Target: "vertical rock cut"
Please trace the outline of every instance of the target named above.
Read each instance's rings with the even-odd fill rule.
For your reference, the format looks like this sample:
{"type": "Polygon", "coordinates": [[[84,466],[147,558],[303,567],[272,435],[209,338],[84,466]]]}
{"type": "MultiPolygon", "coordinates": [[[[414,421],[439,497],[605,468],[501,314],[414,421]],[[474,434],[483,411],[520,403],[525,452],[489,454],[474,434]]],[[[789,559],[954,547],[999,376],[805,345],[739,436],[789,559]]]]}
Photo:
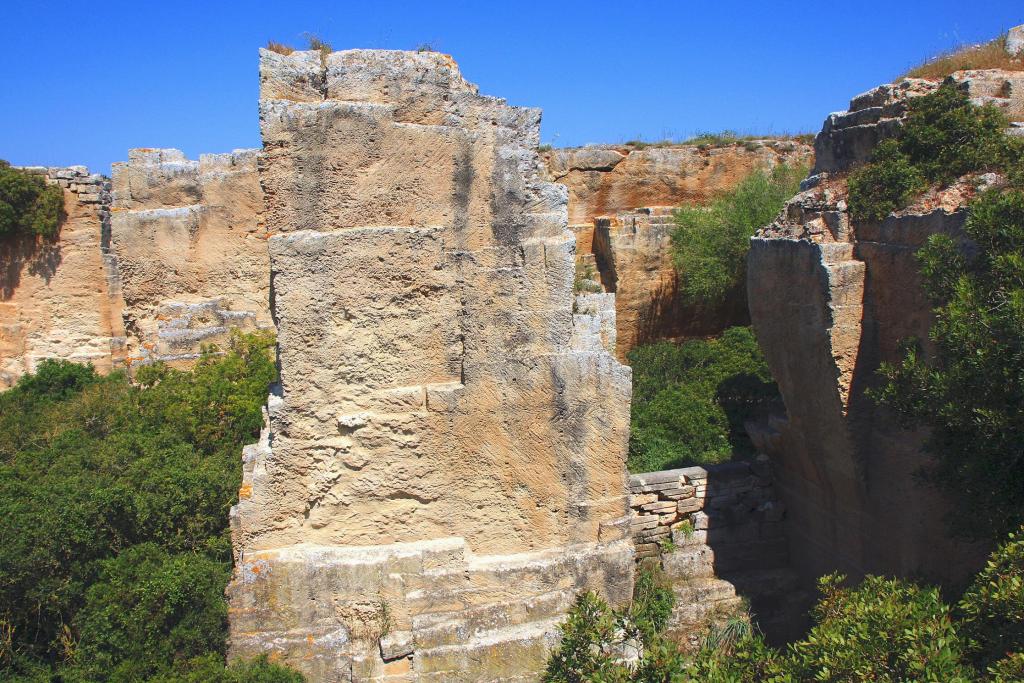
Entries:
{"type": "Polygon", "coordinates": [[[273,314],[278,325],[281,387],[269,404],[269,427],[260,444],[247,448],[241,499],[232,516],[237,571],[230,587],[232,656],[271,652],[317,681],[379,680],[480,681],[535,680],[556,637],[556,625],[581,589],[595,588],[616,604],[629,600],[633,564],[624,462],[628,437],[630,374],[600,345],[602,322],[573,305],[574,239],[568,228],[566,189],[541,180],[537,148],[540,113],[480,95],[445,54],[385,51],[299,52],[286,56],[261,52],[261,126],[265,147],[259,166],[270,239],[273,314]]]}

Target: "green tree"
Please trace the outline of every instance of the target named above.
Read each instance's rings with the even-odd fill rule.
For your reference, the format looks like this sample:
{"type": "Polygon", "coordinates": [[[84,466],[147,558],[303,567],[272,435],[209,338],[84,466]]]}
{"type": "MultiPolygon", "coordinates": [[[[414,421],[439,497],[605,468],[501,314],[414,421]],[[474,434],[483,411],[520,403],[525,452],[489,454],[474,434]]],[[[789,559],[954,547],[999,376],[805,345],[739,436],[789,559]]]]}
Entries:
{"type": "Polygon", "coordinates": [[[793,644],[786,655],[785,669],[796,681],[826,681],[834,683],[925,681],[937,683],[956,683],[970,681],[973,674],[962,664],[963,648],[950,617],[949,608],[942,602],[937,589],[921,587],[906,581],[869,576],[856,588],[842,587],[843,576],[831,575],[820,580],[819,587],[823,596],[812,611],[816,624],[805,638],[793,644]]]}
{"type": "Polygon", "coordinates": [[[736,454],[743,455],[752,453],[753,449],[743,427],[744,421],[770,408],[778,399],[778,391],[750,328],[729,328],[717,339],[688,341],[681,344],[660,342],[635,348],[628,355],[633,371],[633,395],[630,445],[628,465],[632,472],[652,471],[691,464],[705,464],[724,461],[736,454]]]}
{"type": "Polygon", "coordinates": [[[971,205],[965,231],[971,243],[966,246],[943,234],[931,236],[918,255],[925,290],[936,306],[929,336],[932,348],[927,352],[920,343],[909,340],[903,360],[881,367],[886,384],[874,394],[882,404],[891,407],[907,426],[929,427],[926,447],[935,459],[925,470],[928,479],[958,497],[958,514],[950,519],[955,530],[969,536],[998,540],[1024,523],[1024,190],[983,192],[971,205]]]}
{"type": "Polygon", "coordinates": [[[1024,530],[1017,530],[991,555],[986,565],[978,574],[957,605],[961,631],[967,642],[972,661],[980,671],[990,670],[994,678],[1002,677],[1007,680],[1024,680],[1024,530]],[[1013,672],[1019,675],[1012,679],[1013,672]]]}
{"type": "Polygon", "coordinates": [[[29,234],[55,237],[65,216],[62,191],[60,187],[47,184],[41,177],[11,167],[8,162],[0,160],[0,237],[18,234],[29,234]]]}
{"type": "Polygon", "coordinates": [[[225,669],[226,608],[223,593],[231,568],[228,514],[241,481],[240,449],[258,435],[268,384],[276,378],[271,338],[265,335],[237,336],[223,353],[209,348],[192,371],[184,372],[157,365],[140,368],[134,384],[122,372],[101,377],[90,367],[48,360],[0,396],[0,677],[6,680],[129,681],[176,676],[184,680],[200,669],[209,681],[211,666],[232,680],[274,681],[278,666],[254,664],[225,669]]]}
{"type": "Polygon", "coordinates": [[[716,305],[731,297],[738,297],[746,302],[746,257],[750,239],[757,229],[770,223],[790,198],[798,192],[800,181],[806,174],[808,168],[779,165],[769,172],[755,171],[732,190],[705,206],[680,207],[675,214],[676,227],[672,236],[672,250],[675,267],[679,277],[679,294],[687,305],[716,305]]]}

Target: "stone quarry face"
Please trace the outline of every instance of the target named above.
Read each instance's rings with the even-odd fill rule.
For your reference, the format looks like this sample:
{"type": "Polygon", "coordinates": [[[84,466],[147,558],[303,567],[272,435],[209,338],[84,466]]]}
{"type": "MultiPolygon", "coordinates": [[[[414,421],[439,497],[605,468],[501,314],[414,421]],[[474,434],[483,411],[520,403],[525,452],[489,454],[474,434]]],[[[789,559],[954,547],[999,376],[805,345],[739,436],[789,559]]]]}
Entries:
{"type": "Polygon", "coordinates": [[[129,337],[128,363],[164,361],[174,365],[185,365],[197,359],[202,344],[226,344],[231,329],[249,330],[272,326],[269,313],[269,262],[266,243],[267,233],[261,222],[263,199],[257,176],[257,150],[239,150],[226,154],[203,154],[198,161],[190,160],[175,149],[131,149],[128,162],[113,164],[110,254],[116,261],[120,289],[124,303],[122,314],[129,337]]]}
{"type": "MultiPolygon", "coordinates": [[[[748,290],[752,323],[785,402],[789,420],[777,423],[778,490],[786,503],[793,564],[810,579],[836,569],[852,574],[877,573],[920,576],[952,586],[964,580],[983,562],[984,549],[950,538],[943,518],[957,505],[914,477],[924,463],[923,434],[902,429],[866,392],[879,383],[877,371],[882,363],[901,360],[900,340],[913,337],[922,341],[927,352],[932,305],[922,289],[915,254],[932,234],[943,233],[961,240],[973,183],[961,182],[926,195],[916,203],[878,223],[852,221],[847,211],[845,171],[867,160],[876,143],[899,132],[908,99],[935,91],[937,82],[906,78],[852,98],[849,111],[830,115],[816,139],[816,172],[807,182],[808,189],[790,201],[776,221],[757,232],[748,255],[748,290]]],[[[976,104],[991,103],[1018,120],[1024,112],[1024,81],[1018,71],[958,71],[946,79],[965,91],[976,104]]]]}
{"type": "Polygon", "coordinates": [[[813,155],[811,146],[796,140],[765,139],[718,145],[591,146],[551,150],[543,154],[548,179],[566,186],[569,196],[569,222],[577,242],[577,257],[583,274],[591,270],[605,290],[615,294],[617,357],[624,361],[635,346],[663,339],[682,339],[717,335],[730,326],[750,324],[744,298],[738,294],[717,305],[684,305],[678,295],[679,279],[672,257],[673,208],[683,204],[703,204],[730,190],[755,170],[769,170],[781,164],[800,166],[810,165],[813,155]]]}
{"type": "Polygon", "coordinates": [[[59,243],[22,236],[5,240],[0,246],[0,390],[10,388],[22,374],[34,371],[39,361],[49,357],[93,364],[100,372],[107,372],[120,363],[126,353],[115,264],[105,253],[104,237],[109,224],[109,181],[80,167],[40,169],[28,169],[62,188],[67,219],[63,225],[59,243]]]}
{"type": "Polygon", "coordinates": [[[247,449],[242,497],[232,516],[237,567],[230,587],[232,656],[270,651],[317,680],[518,680],[541,671],[559,621],[580,589],[595,588],[617,604],[630,598],[633,561],[624,464],[629,420],[630,373],[600,345],[609,307],[590,302],[573,313],[574,238],[568,229],[565,188],[541,180],[537,144],[539,112],[480,95],[447,56],[434,53],[353,50],[330,54],[261,52],[261,128],[265,145],[260,167],[270,251],[273,315],[278,325],[281,385],[269,405],[269,426],[261,443],[247,449]]]}

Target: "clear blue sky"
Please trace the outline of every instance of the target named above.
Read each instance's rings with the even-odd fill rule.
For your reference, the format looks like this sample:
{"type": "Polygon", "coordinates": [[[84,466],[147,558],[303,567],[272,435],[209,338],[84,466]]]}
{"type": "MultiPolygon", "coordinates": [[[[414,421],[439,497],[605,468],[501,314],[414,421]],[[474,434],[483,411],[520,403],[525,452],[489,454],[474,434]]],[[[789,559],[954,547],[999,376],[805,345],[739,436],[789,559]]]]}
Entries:
{"type": "Polygon", "coordinates": [[[233,2],[181,0],[76,1],[5,0],[0,41],[5,47],[0,69],[0,156],[16,164],[83,165],[108,174],[110,162],[125,159],[129,147],[178,147],[190,155],[259,146],[257,48],[270,39],[301,45],[304,33],[313,31],[338,49],[354,47],[412,49],[425,42],[456,57],[465,76],[480,85],[482,92],[544,109],[542,139],[557,146],[687,136],[696,131],[734,129],[743,132],[817,132],[826,113],[845,108],[851,96],[892,78],[929,55],[962,44],[985,40],[1024,20],[1024,0],[866,0],[822,2],[676,0],[671,2],[554,0],[546,2],[418,2],[282,0],[278,2],[233,2]]]}

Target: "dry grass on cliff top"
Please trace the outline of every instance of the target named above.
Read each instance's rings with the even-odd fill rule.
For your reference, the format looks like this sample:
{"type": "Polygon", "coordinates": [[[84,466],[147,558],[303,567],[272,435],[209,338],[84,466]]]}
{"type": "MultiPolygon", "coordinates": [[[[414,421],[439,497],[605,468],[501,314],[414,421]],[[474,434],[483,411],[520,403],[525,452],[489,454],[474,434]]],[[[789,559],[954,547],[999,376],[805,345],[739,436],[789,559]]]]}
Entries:
{"type": "Polygon", "coordinates": [[[266,49],[273,52],[287,56],[293,53],[295,49],[285,44],[274,41],[267,41],[266,49]]]}
{"type": "Polygon", "coordinates": [[[985,44],[966,46],[938,55],[911,69],[903,76],[907,77],[940,80],[957,71],[980,69],[999,69],[1013,71],[1024,71],[1024,57],[1011,57],[1005,48],[1006,34],[985,44]]]}

